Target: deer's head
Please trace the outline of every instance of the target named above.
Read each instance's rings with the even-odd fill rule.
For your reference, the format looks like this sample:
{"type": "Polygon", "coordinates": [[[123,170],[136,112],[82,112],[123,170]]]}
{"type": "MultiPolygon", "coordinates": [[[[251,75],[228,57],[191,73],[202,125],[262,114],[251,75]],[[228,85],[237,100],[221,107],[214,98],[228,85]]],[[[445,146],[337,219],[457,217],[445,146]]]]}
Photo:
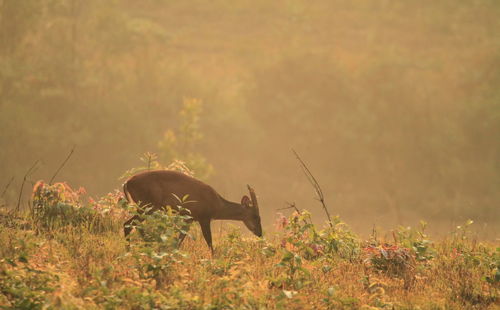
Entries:
{"type": "Polygon", "coordinates": [[[249,186],[248,187],[251,199],[246,195],[242,197],[241,204],[246,210],[246,214],[243,220],[245,226],[257,236],[260,237],[262,236],[262,231],[261,222],[257,200],[254,190],[249,186]]]}

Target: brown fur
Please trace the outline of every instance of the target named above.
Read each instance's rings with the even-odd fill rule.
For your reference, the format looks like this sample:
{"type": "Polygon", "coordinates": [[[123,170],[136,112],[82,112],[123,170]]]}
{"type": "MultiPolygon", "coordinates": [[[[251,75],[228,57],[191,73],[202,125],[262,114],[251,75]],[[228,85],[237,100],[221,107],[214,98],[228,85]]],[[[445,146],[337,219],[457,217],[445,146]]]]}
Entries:
{"type": "MultiPolygon", "coordinates": [[[[236,203],[228,201],[222,197],[210,186],[199,180],[179,172],[163,170],[157,170],[140,173],[130,178],[124,185],[124,193],[128,201],[137,203],[142,208],[150,206],[152,211],[158,210],[167,206],[175,207],[182,204],[176,197],[181,198],[188,194],[187,202],[181,205],[190,211],[190,215],[192,219],[199,222],[208,245],[212,250],[210,226],[210,221],[216,219],[226,219],[243,221],[248,228],[257,235],[261,236],[262,232],[259,213],[257,208],[250,206],[250,200],[247,196],[243,196],[242,203],[236,203]]],[[[140,220],[138,216],[135,216],[125,223],[125,236],[127,236],[130,232],[134,220],[140,220]]],[[[180,236],[180,242],[182,242],[184,236],[180,236]]]]}

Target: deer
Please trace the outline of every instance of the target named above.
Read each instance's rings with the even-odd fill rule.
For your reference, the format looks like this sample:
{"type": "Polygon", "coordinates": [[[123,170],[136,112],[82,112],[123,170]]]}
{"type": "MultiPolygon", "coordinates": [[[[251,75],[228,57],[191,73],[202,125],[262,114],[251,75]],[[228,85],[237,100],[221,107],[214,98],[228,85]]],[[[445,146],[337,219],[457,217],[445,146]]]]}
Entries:
{"type": "MultiPolygon", "coordinates": [[[[187,195],[189,201],[182,207],[188,210],[191,217],[187,224],[196,220],[200,225],[203,236],[212,254],[215,252],[212,245],[211,220],[231,220],[242,221],[247,228],[258,237],[262,237],[261,219],[255,191],[247,184],[250,197],[244,195],[239,203],[229,201],[224,198],[209,185],[195,178],[180,172],[168,170],[154,170],[140,173],[133,176],[126,181],[123,186],[124,195],[128,202],[138,204],[138,213],[124,223],[124,234],[127,241],[134,224],[141,221],[141,214],[154,212],[158,210],[163,210],[168,206],[178,211],[179,198],[187,195]]],[[[187,234],[180,233],[178,241],[179,247],[187,234]]]]}

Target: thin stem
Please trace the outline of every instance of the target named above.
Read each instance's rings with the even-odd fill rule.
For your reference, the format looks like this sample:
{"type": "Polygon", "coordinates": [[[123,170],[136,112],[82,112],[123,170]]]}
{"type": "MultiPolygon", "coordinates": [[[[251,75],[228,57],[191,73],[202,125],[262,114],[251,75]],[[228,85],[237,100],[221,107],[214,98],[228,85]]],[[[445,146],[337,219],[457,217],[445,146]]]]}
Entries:
{"type": "Polygon", "coordinates": [[[330,227],[333,228],[333,226],[329,212],[325,203],[323,192],[318,182],[305,163],[294,149],[292,149],[292,151],[295,155],[301,165],[301,167],[309,182],[310,182],[314,189],[318,197],[317,199],[319,200],[327,216],[330,227]]]}
{"type": "Polygon", "coordinates": [[[36,165],[38,164],[39,160],[36,160],[34,164],[30,167],[24,176],[23,179],[20,190],[19,194],[18,199],[17,205],[14,211],[15,212],[17,213],[18,212],[20,207],[22,194],[24,186],[25,183],[27,178],[34,170],[36,165]]]}
{"type": "Polygon", "coordinates": [[[14,177],[11,177],[11,178],[7,184],[2,192],[2,195],[1,193],[0,198],[4,197],[5,194],[7,190],[10,186],[14,179],[14,177]]]}
{"type": "Polygon", "coordinates": [[[70,151],[67,157],[66,158],[59,167],[51,178],[49,182],[49,184],[52,184],[53,181],[59,172],[64,166],[68,160],[69,160],[73,153],[75,148],[75,146],[73,146],[73,147],[70,151]]]}

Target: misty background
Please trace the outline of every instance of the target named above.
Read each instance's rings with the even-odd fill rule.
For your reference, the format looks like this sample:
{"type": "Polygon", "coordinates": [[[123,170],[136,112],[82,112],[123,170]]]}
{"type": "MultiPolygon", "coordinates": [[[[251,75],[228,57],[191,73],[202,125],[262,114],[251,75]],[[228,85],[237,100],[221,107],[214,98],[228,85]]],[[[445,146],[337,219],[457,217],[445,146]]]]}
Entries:
{"type": "MultiPolygon", "coordinates": [[[[15,177],[2,199],[9,206],[15,205],[24,174],[36,160],[42,161],[27,183],[50,178],[75,145],[75,152],[56,178],[75,187],[83,186],[95,197],[122,187],[120,177],[128,169],[143,165],[139,159],[147,151],[157,153],[162,165],[175,158],[194,164],[194,170],[228,200],[239,201],[249,183],[257,190],[265,227],[271,229],[277,212],[289,202],[311,211],[318,222],[327,220],[291,149],[296,149],[320,183],[332,215],[338,215],[359,233],[368,233],[374,225],[389,229],[398,225],[416,225],[420,219],[428,221],[431,229],[447,231],[471,218],[478,229],[496,235],[500,218],[500,2],[493,0],[390,1],[332,0],[249,1],[73,0],[0,0],[0,191],[15,177]]],[[[24,200],[26,204],[30,190],[28,185],[24,200]]]]}

